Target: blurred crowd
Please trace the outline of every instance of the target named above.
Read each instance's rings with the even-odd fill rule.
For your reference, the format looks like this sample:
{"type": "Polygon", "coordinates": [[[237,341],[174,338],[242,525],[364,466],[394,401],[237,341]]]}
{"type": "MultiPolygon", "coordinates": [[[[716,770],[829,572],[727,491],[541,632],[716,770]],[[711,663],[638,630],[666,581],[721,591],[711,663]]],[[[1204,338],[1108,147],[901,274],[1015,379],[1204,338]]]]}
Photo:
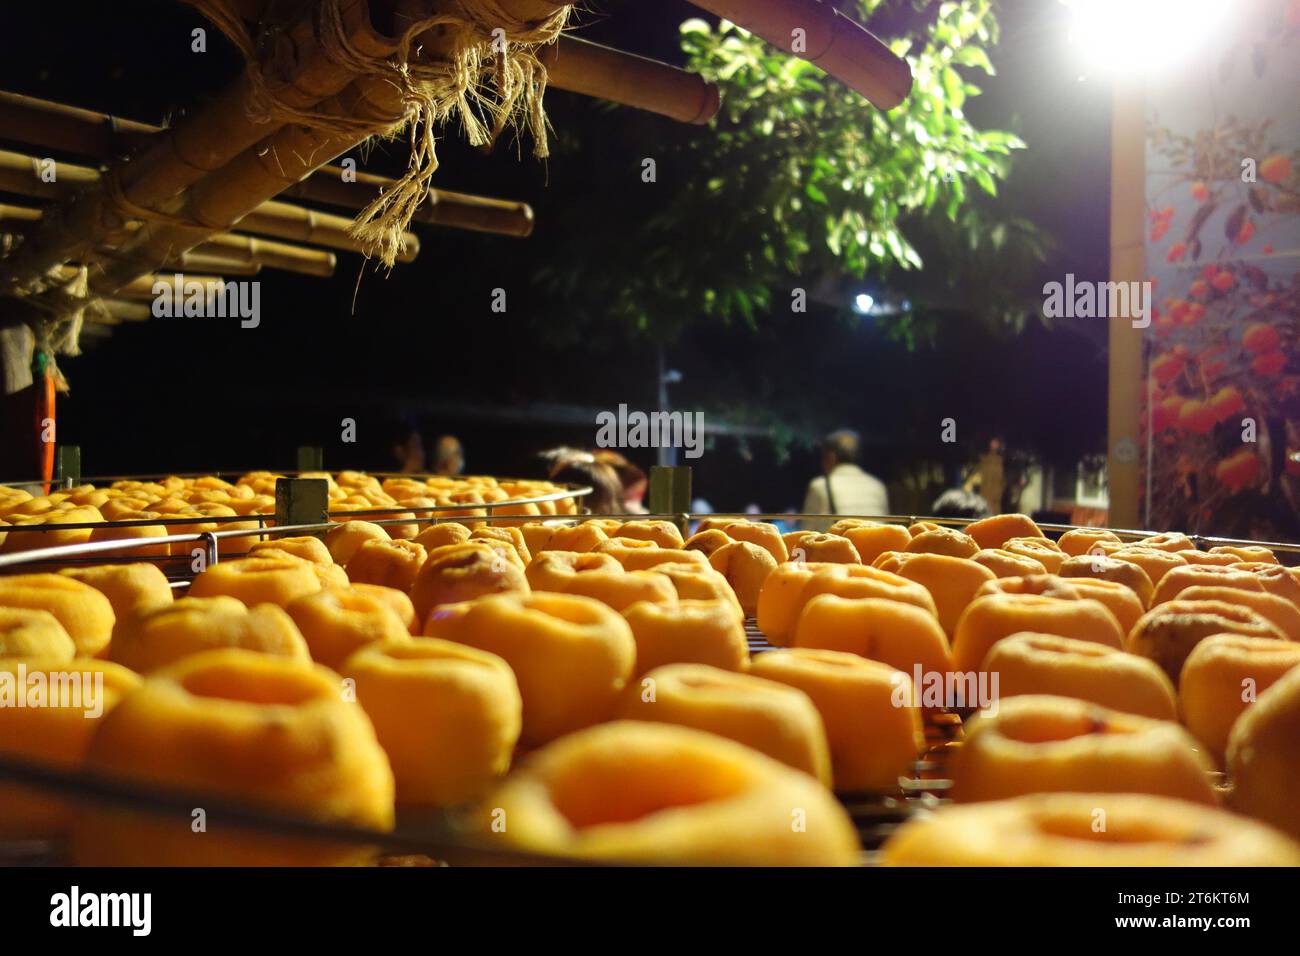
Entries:
{"type": "MultiPolygon", "coordinates": [[[[820,472],[809,480],[799,513],[829,517],[779,521],[787,529],[825,530],[833,523],[832,515],[892,515],[889,492],[884,482],[863,467],[861,437],[851,429],[838,429],[825,436],[818,445],[820,472]]],[[[647,514],[648,473],[619,452],[609,449],[588,450],[560,445],[537,453],[529,476],[593,488],[585,503],[592,514],[647,514]]],[[[1008,487],[1004,467],[1004,447],[1001,439],[993,438],[980,458],[957,471],[950,486],[934,499],[926,513],[935,517],[978,518],[1009,509],[1007,502],[1019,489],[1008,487]]],[[[466,463],[464,448],[457,436],[443,434],[426,450],[425,438],[414,424],[403,422],[391,429],[385,445],[386,471],[454,476],[464,473],[466,463]]],[[[699,497],[690,505],[693,513],[706,514],[715,511],[710,502],[699,497]]],[[[744,513],[765,513],[756,502],[744,506],[744,513]]],[[[926,510],[913,503],[906,511],[926,510]]],[[[792,505],[781,510],[789,515],[796,511],[792,505]]]]}

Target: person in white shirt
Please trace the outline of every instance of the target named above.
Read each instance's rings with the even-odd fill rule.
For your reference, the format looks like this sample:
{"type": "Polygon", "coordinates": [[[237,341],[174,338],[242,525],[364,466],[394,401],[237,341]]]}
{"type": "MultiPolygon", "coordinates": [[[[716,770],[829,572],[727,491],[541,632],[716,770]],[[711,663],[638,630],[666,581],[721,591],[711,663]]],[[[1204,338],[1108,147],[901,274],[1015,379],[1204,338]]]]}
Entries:
{"type": "MultiPolygon", "coordinates": [[[[821,443],[823,475],[813,479],[809,484],[803,508],[804,514],[881,516],[890,514],[886,486],[878,479],[862,470],[857,463],[860,451],[860,438],[856,432],[844,428],[831,433],[821,443]]],[[[801,522],[801,529],[823,531],[830,527],[835,519],[806,519],[801,522]]]]}

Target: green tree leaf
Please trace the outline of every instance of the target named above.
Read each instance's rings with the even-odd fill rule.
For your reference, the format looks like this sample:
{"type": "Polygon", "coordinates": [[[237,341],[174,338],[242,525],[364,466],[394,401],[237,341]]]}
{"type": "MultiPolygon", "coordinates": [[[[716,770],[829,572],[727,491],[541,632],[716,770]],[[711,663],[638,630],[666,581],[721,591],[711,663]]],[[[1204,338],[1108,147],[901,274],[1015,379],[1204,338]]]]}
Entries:
{"type": "MultiPolygon", "coordinates": [[[[912,345],[931,340],[941,312],[958,302],[993,326],[1022,324],[1033,303],[1015,282],[1044,258],[1045,241],[1031,223],[1008,217],[998,206],[999,185],[1010,173],[1012,155],[1026,144],[1011,130],[978,128],[963,114],[964,100],[981,92],[968,78],[995,71],[989,53],[999,31],[990,0],[851,0],[836,5],[868,25],[873,13],[908,8],[918,15],[890,16],[888,22],[909,24],[906,33],[884,38],[891,49],[906,57],[914,78],[911,94],[886,114],[806,61],[780,51],[727,21],[687,20],[679,29],[686,68],[720,85],[724,107],[708,129],[669,126],[652,148],[661,174],[656,184],[594,183],[589,203],[572,211],[585,225],[557,243],[556,258],[566,265],[536,276],[541,285],[563,299],[566,318],[580,327],[609,329],[611,323],[658,342],[671,342],[687,323],[711,319],[760,327],[771,308],[788,309],[789,289],[863,275],[908,293],[913,307],[890,319],[890,334],[912,345]]],[[[600,168],[628,169],[626,135],[610,113],[593,140],[578,145],[607,161],[600,168]]]]}

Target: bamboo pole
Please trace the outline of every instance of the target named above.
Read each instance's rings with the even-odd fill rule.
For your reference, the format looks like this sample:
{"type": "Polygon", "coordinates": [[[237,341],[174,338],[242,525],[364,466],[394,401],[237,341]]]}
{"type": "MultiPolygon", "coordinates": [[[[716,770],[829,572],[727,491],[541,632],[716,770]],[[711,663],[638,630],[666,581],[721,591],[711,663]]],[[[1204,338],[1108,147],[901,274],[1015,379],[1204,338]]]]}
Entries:
{"type": "MultiPolygon", "coordinates": [[[[18,97],[9,103],[10,109],[0,108],[0,135],[36,147],[55,147],[55,139],[70,151],[105,159],[100,128],[113,117],[30,97],[18,97]],[[43,134],[53,121],[59,125],[51,138],[43,134]]],[[[435,189],[416,213],[416,220],[427,224],[514,236],[529,236],[533,227],[533,211],[524,203],[435,189]]],[[[364,173],[347,174],[340,166],[326,165],[304,180],[286,189],[284,195],[349,209],[362,209],[395,181],[390,178],[364,173]]],[[[68,181],[80,187],[100,182],[99,172],[88,167],[61,162],[56,166],[60,181],[46,184],[39,176],[38,158],[0,150],[0,190],[43,199],[57,199],[69,194],[68,181]]],[[[132,121],[113,120],[150,133],[164,133],[163,128],[132,121]]]]}
{"type": "Polygon", "coordinates": [[[337,260],[333,253],[301,247],[279,242],[238,235],[222,234],[213,236],[193,247],[194,251],[200,254],[251,264],[259,263],[264,267],[318,277],[329,277],[333,275],[337,260]]]}
{"type": "MultiPolygon", "coordinates": [[[[241,230],[265,234],[276,238],[300,241],[346,251],[362,251],[361,244],[347,233],[351,223],[349,219],[280,202],[271,201],[261,205],[237,224],[241,230]]],[[[55,183],[44,182],[38,174],[40,159],[0,150],[0,189],[52,199],[66,196],[74,185],[94,184],[100,180],[96,170],[68,163],[58,163],[56,171],[59,178],[55,183]]],[[[398,260],[404,262],[413,261],[419,252],[419,239],[409,231],[405,236],[405,250],[398,260]]]]}
{"type": "MultiPolygon", "coordinates": [[[[154,210],[285,125],[277,119],[262,122],[252,113],[256,95],[247,69],[224,93],[159,136],[159,140],[126,162],[114,163],[110,170],[128,204],[154,210]]],[[[313,108],[352,83],[356,76],[330,58],[315,37],[314,5],[310,5],[293,23],[274,35],[273,46],[261,63],[269,89],[274,95],[295,108],[313,108]]],[[[52,221],[14,257],[0,265],[0,278],[19,283],[43,274],[49,268],[74,257],[81,250],[96,248],[133,218],[102,187],[93,189],[56,222],[52,221]]],[[[396,49],[395,42],[372,29],[368,0],[342,0],[342,16],[351,46],[366,56],[390,56],[396,49]]]]}
{"type": "Polygon", "coordinates": [[[39,199],[56,200],[64,197],[77,188],[96,184],[99,180],[98,172],[90,168],[69,163],[57,163],[50,169],[55,177],[54,181],[47,181],[42,159],[0,149],[0,190],[39,199]]]}
{"type": "Polygon", "coordinates": [[[715,116],[720,106],[719,88],[699,76],[661,62],[572,37],[562,37],[558,42],[543,49],[538,56],[548,72],[548,85],[571,92],[602,99],[666,116],[684,123],[706,124],[715,116]]]}
{"type": "MultiPolygon", "coordinates": [[[[267,201],[242,218],[236,223],[241,231],[253,232],[348,251],[362,251],[362,244],[348,233],[353,223],[351,219],[275,201],[267,201]]],[[[398,262],[410,263],[418,256],[420,245],[418,238],[408,230],[403,237],[403,250],[398,256],[398,262]]]]}
{"type": "Polygon", "coordinates": [[[147,321],[153,316],[149,307],[138,303],[113,299],[101,300],[101,304],[108,313],[119,322],[134,322],[147,321]]]}
{"type": "Polygon", "coordinates": [[[133,317],[142,315],[146,319],[151,317],[151,309],[147,306],[140,303],[129,303],[118,300],[96,300],[97,308],[86,310],[84,314],[83,336],[87,328],[94,326],[106,328],[115,327],[125,321],[122,312],[129,309],[133,317]],[[114,303],[118,308],[109,308],[110,301],[114,303]]]}
{"type": "Polygon", "coordinates": [[[261,273],[263,267],[261,262],[242,262],[228,258],[187,251],[165,264],[168,268],[183,272],[208,272],[228,276],[252,277],[261,273]]]}
{"type": "MultiPolygon", "coordinates": [[[[527,203],[498,199],[438,189],[431,191],[426,201],[416,211],[415,220],[423,223],[489,233],[523,237],[531,234],[534,222],[533,211],[527,203]]],[[[356,210],[362,209],[393,184],[393,180],[386,177],[360,172],[353,174],[355,181],[344,181],[342,169],[336,166],[326,166],[300,182],[286,189],[282,195],[304,200],[356,210]]]]}
{"type": "MultiPolygon", "coordinates": [[[[116,325],[124,321],[135,322],[145,321],[153,317],[150,306],[140,304],[139,300],[157,298],[154,291],[157,281],[172,284],[175,276],[150,275],[142,277],[132,284],[129,290],[123,292],[123,298],[97,300],[99,309],[86,311],[86,319],[107,325],[116,325]],[[101,313],[107,313],[112,321],[104,321],[101,313]]],[[[55,270],[55,278],[62,283],[74,279],[78,270],[72,266],[63,266],[55,270]]],[[[220,280],[216,276],[196,275],[187,277],[200,282],[206,290],[220,280]]]]}
{"type": "MultiPolygon", "coordinates": [[[[336,267],[336,257],[331,253],[284,243],[233,234],[222,234],[210,238],[198,247],[200,256],[206,256],[210,261],[231,263],[244,275],[257,274],[262,266],[318,277],[331,277],[336,267]]],[[[25,225],[38,222],[43,218],[42,210],[0,204],[0,221],[12,221],[25,225]]],[[[110,258],[117,254],[111,251],[106,255],[110,258]]],[[[172,262],[177,258],[173,255],[166,262],[172,262]]]]}
{"type": "Polygon", "coordinates": [[[226,281],[221,277],[204,275],[182,274],[150,274],[139,277],[120,291],[119,298],[130,300],[153,300],[161,294],[156,290],[161,286],[173,294],[174,300],[184,294],[184,287],[196,284],[201,288],[205,296],[222,290],[226,281]]]}
{"type": "Polygon", "coordinates": [[[146,141],[159,128],[107,114],[0,90],[0,135],[16,141],[68,153],[92,155],[101,158],[128,151],[146,141]]]}
{"type": "Polygon", "coordinates": [[[892,109],[903,101],[911,90],[912,78],[908,64],[865,28],[830,5],[816,0],[690,0],[694,5],[731,21],[787,52],[812,62],[883,110],[892,109]]]}
{"type": "Polygon", "coordinates": [[[9,223],[27,224],[39,222],[43,216],[40,210],[6,204],[0,204],[0,220],[9,223]]]}
{"type": "MultiPolygon", "coordinates": [[[[156,283],[163,282],[170,284],[175,277],[175,274],[163,275],[148,274],[138,277],[123,287],[121,298],[128,299],[150,298],[154,295],[153,289],[156,283]]],[[[75,266],[65,265],[52,271],[56,280],[62,282],[72,281],[78,271],[75,266]]],[[[180,276],[182,280],[192,280],[208,285],[221,281],[221,277],[210,275],[187,275],[180,276]]]]}

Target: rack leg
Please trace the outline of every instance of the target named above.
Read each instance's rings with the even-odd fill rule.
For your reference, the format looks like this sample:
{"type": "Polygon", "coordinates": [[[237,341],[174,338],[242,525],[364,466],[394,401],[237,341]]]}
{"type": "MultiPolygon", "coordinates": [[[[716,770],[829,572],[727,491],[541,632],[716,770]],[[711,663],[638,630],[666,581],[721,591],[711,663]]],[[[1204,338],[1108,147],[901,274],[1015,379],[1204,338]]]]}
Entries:
{"type": "Polygon", "coordinates": [[[322,524],[328,522],[328,482],[322,478],[279,478],[276,482],[276,526],[307,524],[322,524]]]}
{"type": "Polygon", "coordinates": [[[323,470],[323,448],[319,447],[300,446],[297,450],[297,469],[298,473],[319,471],[323,470]]]}
{"type": "Polygon", "coordinates": [[[60,445],[57,449],[57,466],[58,486],[62,488],[72,488],[79,484],[82,472],[81,463],[81,450],[79,446],[73,445],[60,445]]]}
{"type": "Polygon", "coordinates": [[[692,470],[690,466],[664,466],[656,465],[651,467],[649,489],[649,510],[655,514],[671,514],[675,516],[675,520],[684,536],[687,529],[685,516],[690,510],[691,496],[692,470]]]}

